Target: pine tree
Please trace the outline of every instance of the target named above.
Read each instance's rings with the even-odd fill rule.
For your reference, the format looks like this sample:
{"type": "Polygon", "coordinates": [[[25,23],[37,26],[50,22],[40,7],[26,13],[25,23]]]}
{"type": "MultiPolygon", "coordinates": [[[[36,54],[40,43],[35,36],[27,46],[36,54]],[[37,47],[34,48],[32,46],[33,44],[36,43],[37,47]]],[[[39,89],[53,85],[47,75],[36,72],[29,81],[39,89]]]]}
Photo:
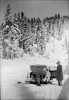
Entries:
{"type": "Polygon", "coordinates": [[[18,17],[18,21],[20,21],[20,13],[18,11],[17,19],[18,17]]]}
{"type": "Polygon", "coordinates": [[[27,20],[30,25],[30,21],[31,22],[29,18],[27,19],[29,20],[27,20]]]}
{"type": "Polygon", "coordinates": [[[15,12],[14,17],[14,23],[18,22],[17,21],[17,16],[15,12]]]}
{"type": "Polygon", "coordinates": [[[36,21],[35,16],[34,18],[34,24],[36,21]]]}
{"type": "Polygon", "coordinates": [[[22,10],[21,14],[21,18],[25,17],[24,16],[24,12],[22,10]]]}
{"type": "Polygon", "coordinates": [[[4,23],[2,23],[0,27],[0,30],[2,30],[4,26],[4,23]]]}
{"type": "Polygon", "coordinates": [[[37,34],[37,46],[38,52],[42,55],[44,53],[45,49],[45,34],[43,30],[43,25],[42,25],[38,27],[37,34]]]}
{"type": "Polygon", "coordinates": [[[38,25],[42,24],[41,23],[41,21],[39,17],[36,19],[37,26],[38,25]]]}
{"type": "Polygon", "coordinates": [[[5,18],[5,23],[8,24],[11,22],[12,18],[11,13],[11,9],[9,4],[8,4],[5,16],[4,20],[5,18]]]}
{"type": "Polygon", "coordinates": [[[59,18],[58,17],[56,13],[55,15],[55,19],[59,18]]]}
{"type": "Polygon", "coordinates": [[[31,18],[31,26],[32,26],[34,22],[33,18],[31,18]]]}
{"type": "Polygon", "coordinates": [[[58,12],[58,19],[60,19],[60,14],[58,12]]]}

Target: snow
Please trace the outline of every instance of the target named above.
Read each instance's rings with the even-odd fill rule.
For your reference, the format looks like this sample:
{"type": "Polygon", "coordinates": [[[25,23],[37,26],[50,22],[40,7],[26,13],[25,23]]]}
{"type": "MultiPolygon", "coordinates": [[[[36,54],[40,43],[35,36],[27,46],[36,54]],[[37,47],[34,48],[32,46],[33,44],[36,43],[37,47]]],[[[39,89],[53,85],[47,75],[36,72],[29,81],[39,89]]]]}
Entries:
{"type": "Polygon", "coordinates": [[[26,66],[28,66],[28,64],[24,64],[23,60],[21,58],[20,60],[16,59],[18,60],[6,60],[1,63],[1,82],[2,86],[1,84],[2,88],[1,87],[2,91],[2,97],[4,98],[8,98],[6,97],[11,98],[10,96],[12,95],[12,98],[14,94],[13,94],[12,90],[16,91],[15,90],[15,87],[13,85],[17,83],[19,81],[24,81],[26,76],[26,74],[28,70],[26,66]],[[9,90],[11,91],[8,91],[9,90]]]}
{"type": "Polygon", "coordinates": [[[48,59],[51,65],[56,66],[56,62],[59,60],[61,63],[63,67],[63,70],[65,70],[65,66],[67,65],[68,61],[68,54],[64,43],[65,43],[64,35],[61,41],[59,41],[55,38],[52,36],[51,38],[50,36],[50,40],[46,45],[46,50],[44,54],[44,58],[45,56],[47,58],[48,56],[48,59]]]}
{"type": "MultiPolygon", "coordinates": [[[[58,40],[52,36],[51,35],[49,42],[45,44],[46,46],[46,50],[43,55],[38,54],[38,52],[36,53],[37,46],[35,43],[33,48],[32,46],[31,48],[33,52],[33,55],[31,56],[28,54],[24,54],[23,50],[18,48],[18,43],[17,43],[18,41],[16,40],[13,46],[14,47],[12,48],[17,50],[17,54],[20,55],[23,54],[23,58],[21,58],[19,57],[21,56],[17,56],[20,58],[17,59],[10,60],[8,59],[9,60],[3,59],[1,61],[1,96],[3,100],[7,100],[14,99],[12,100],[19,99],[17,100],[24,99],[34,99],[32,98],[41,99],[57,99],[59,96],[61,92],[63,87],[59,87],[57,84],[57,81],[55,79],[53,80],[52,81],[53,84],[41,85],[43,86],[39,87],[33,84],[25,84],[25,82],[27,75],[30,71],[30,65],[40,64],[41,65],[53,66],[57,67],[56,63],[58,59],[59,61],[60,59],[63,68],[63,72],[64,71],[68,62],[68,54],[65,43],[66,42],[65,39],[67,40],[67,46],[69,41],[68,38],[68,31],[66,31],[66,34],[63,34],[62,39],[61,41],[58,40]],[[19,84],[16,82],[20,82],[19,81],[23,83],[19,84]]],[[[63,85],[65,83],[69,76],[68,75],[64,75],[63,85]]],[[[8,41],[9,40],[5,41],[8,42],[8,41]]]]}
{"type": "MultiPolygon", "coordinates": [[[[55,83],[56,85],[49,85],[51,84],[45,85],[39,86],[39,87],[33,84],[25,84],[25,82],[27,74],[28,73],[30,72],[30,65],[35,64],[44,64],[48,65],[47,64],[49,65],[49,61],[43,57],[42,57],[38,54],[36,52],[34,57],[32,57],[27,54],[25,54],[23,58],[21,58],[13,60],[6,60],[2,59],[1,62],[1,98],[4,100],[6,99],[7,100],[13,99],[12,100],[18,99],[18,100],[22,99],[26,100],[24,99],[31,99],[35,98],[42,99],[54,99],[58,98],[59,95],[61,91],[62,87],[59,87],[57,84],[57,80],[55,83]],[[21,84],[17,84],[18,81],[22,82],[21,84]]],[[[66,76],[68,75],[64,76],[64,80],[67,80],[68,76],[66,76]]],[[[64,84],[64,81],[63,82],[64,84]]]]}

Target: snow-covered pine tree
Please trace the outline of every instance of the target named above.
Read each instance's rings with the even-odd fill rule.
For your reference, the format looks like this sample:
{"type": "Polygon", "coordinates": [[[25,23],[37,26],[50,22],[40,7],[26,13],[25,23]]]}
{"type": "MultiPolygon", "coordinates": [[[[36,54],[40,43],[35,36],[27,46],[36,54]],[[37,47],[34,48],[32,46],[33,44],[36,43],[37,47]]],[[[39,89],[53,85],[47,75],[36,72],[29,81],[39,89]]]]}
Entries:
{"type": "Polygon", "coordinates": [[[21,37],[21,30],[20,30],[18,25],[14,23],[12,23],[10,27],[10,25],[5,25],[3,29],[2,31],[1,29],[2,37],[2,52],[3,58],[8,58],[12,59],[12,58],[20,56],[18,54],[19,51],[20,53],[19,44],[19,40],[21,37]]]}
{"type": "Polygon", "coordinates": [[[43,32],[43,27],[44,26],[40,25],[37,31],[37,48],[39,54],[40,52],[41,56],[44,52],[45,50],[45,35],[46,37],[44,30],[43,32]]]}
{"type": "Polygon", "coordinates": [[[17,18],[17,14],[15,12],[13,21],[16,25],[18,20],[17,18]]]}
{"type": "Polygon", "coordinates": [[[11,13],[11,8],[9,4],[8,3],[7,7],[4,19],[5,19],[5,24],[7,25],[11,25],[12,18],[11,13]]]}

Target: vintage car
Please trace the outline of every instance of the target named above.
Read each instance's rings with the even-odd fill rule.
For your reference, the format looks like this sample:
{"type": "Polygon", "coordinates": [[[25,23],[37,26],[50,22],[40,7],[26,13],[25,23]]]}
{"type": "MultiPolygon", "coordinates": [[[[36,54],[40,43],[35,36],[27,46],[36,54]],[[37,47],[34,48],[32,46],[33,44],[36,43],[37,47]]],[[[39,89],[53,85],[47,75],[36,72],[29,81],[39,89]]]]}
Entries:
{"type": "Polygon", "coordinates": [[[43,77],[39,77],[42,78],[42,82],[46,82],[47,80],[46,76],[47,72],[47,66],[45,65],[31,65],[30,68],[31,72],[27,74],[27,77],[26,82],[30,82],[28,83],[35,82],[36,83],[37,82],[36,78],[36,74],[39,74],[43,77]]]}
{"type": "Polygon", "coordinates": [[[57,71],[56,67],[44,65],[31,65],[30,68],[31,72],[27,74],[27,77],[26,82],[30,83],[34,82],[32,83],[37,83],[36,74],[39,74],[40,76],[41,83],[49,83],[51,81],[49,80],[53,80],[51,79],[58,77],[56,76],[57,74],[56,75],[57,71]]]}

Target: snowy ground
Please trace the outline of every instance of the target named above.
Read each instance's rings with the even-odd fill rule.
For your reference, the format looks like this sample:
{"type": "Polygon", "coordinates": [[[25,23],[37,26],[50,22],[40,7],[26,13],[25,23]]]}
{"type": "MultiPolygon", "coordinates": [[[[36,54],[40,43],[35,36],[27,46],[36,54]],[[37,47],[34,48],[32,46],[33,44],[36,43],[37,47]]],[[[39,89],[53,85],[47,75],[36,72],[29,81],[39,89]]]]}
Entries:
{"type": "MultiPolygon", "coordinates": [[[[17,59],[13,60],[1,60],[1,96],[2,100],[14,100],[18,99],[16,100],[25,99],[23,100],[28,99],[55,99],[60,98],[60,93],[62,96],[62,93],[63,95],[62,90],[65,86],[66,79],[67,81],[68,79],[68,75],[64,75],[63,85],[64,83],[63,87],[59,87],[57,84],[57,81],[55,80],[53,80],[53,84],[50,84],[39,86],[32,84],[26,84],[24,83],[26,79],[27,73],[30,72],[30,67],[28,67],[32,64],[48,64],[48,61],[43,58],[42,59],[40,55],[38,60],[37,58],[36,60],[36,57],[31,57],[27,55],[25,55],[24,58],[17,59]],[[19,81],[23,82],[20,84],[16,83],[19,81]]],[[[69,80],[66,85],[68,89],[69,90],[69,80]]],[[[66,90],[67,91],[66,94],[67,94],[66,97],[68,96],[69,91],[68,91],[66,90]]],[[[65,91],[65,89],[63,90],[65,91]]]]}

